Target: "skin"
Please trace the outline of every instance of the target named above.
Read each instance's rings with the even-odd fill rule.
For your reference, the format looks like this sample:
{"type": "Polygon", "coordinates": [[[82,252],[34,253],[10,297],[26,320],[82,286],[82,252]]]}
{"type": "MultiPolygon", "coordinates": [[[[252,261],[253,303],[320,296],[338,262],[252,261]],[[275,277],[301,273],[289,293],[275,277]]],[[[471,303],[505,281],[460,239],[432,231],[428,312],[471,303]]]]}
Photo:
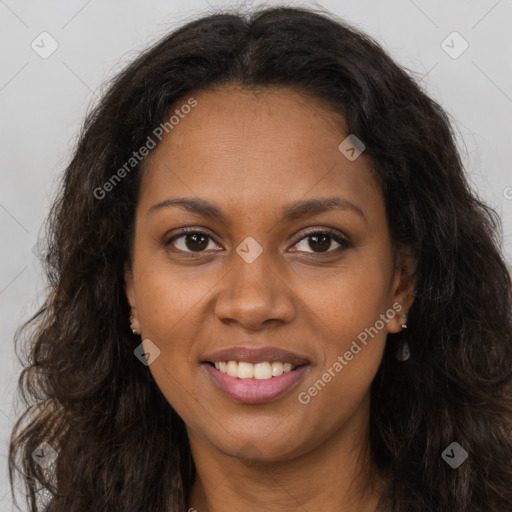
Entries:
{"type": "Polygon", "coordinates": [[[283,87],[255,91],[228,86],[193,95],[198,105],[176,125],[146,159],[136,214],[133,263],[125,273],[126,293],[134,319],[133,326],[144,340],[149,339],[162,351],[149,368],[164,395],[186,424],[197,473],[188,505],[201,512],[270,511],[352,511],[369,512],[374,511],[385,483],[367,456],[370,386],[381,360],[388,332],[400,332],[404,317],[396,314],[324,388],[305,406],[298,401],[298,394],[309,389],[366,328],[371,326],[398,301],[406,314],[414,298],[407,250],[399,248],[394,262],[383,197],[372,171],[372,162],[364,153],[354,161],[348,160],[337,147],[347,137],[344,120],[319,100],[283,87]],[[255,406],[235,401],[217,388],[201,364],[205,353],[234,345],[255,346],[273,345],[299,353],[311,362],[303,380],[283,397],[255,406]],[[285,222],[279,221],[282,208],[297,200],[339,197],[358,205],[365,217],[350,208],[336,209],[285,222]],[[175,197],[201,198],[216,203],[226,217],[226,223],[172,206],[147,213],[154,204],[175,197]],[[323,248],[304,235],[315,229],[331,228],[351,242],[347,249],[330,238],[323,248]],[[235,250],[250,235],[263,249],[261,256],[248,264],[235,250]],[[165,243],[187,225],[210,235],[198,252],[189,236],[165,243]]]}

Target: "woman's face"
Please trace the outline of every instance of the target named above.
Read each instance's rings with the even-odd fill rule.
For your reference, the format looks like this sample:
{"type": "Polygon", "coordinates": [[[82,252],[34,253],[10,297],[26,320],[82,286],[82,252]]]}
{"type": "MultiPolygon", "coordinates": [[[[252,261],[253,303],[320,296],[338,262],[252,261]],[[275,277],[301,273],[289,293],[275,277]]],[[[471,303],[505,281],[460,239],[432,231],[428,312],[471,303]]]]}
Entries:
{"type": "Polygon", "coordinates": [[[410,304],[409,284],[398,264],[394,266],[383,197],[372,174],[370,160],[347,147],[344,122],[315,99],[307,98],[290,89],[265,89],[257,93],[238,88],[223,88],[193,95],[198,104],[178,121],[147,159],[136,214],[133,268],[126,273],[126,290],[137,327],[150,354],[156,345],[160,352],[149,367],[161,391],[186,424],[189,437],[229,455],[242,456],[257,448],[258,458],[284,460],[315,449],[345,429],[364,433],[369,417],[369,387],[381,361],[387,333],[399,331],[403,318],[397,312],[400,303],[405,314],[410,304]],[[290,372],[278,363],[294,362],[293,356],[272,352],[254,355],[243,351],[211,357],[214,352],[237,347],[257,349],[272,347],[296,354],[295,364],[307,362],[290,372]],[[246,364],[227,364],[228,372],[255,372],[259,378],[244,379],[224,373],[212,364],[232,359],[246,364]],[[180,234],[180,228],[191,228],[200,234],[180,234]],[[177,198],[185,198],[190,204],[172,204],[177,198]],[[248,360],[271,364],[247,365],[248,360]]]}

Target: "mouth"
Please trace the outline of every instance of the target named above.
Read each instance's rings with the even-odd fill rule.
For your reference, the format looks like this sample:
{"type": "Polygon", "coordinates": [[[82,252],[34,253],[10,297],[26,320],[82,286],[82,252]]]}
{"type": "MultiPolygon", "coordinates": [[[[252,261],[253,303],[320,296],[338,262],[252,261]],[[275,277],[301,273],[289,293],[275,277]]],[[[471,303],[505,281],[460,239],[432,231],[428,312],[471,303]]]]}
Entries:
{"type": "Polygon", "coordinates": [[[294,364],[289,362],[273,361],[264,361],[256,363],[241,361],[230,360],[228,361],[203,361],[203,364],[207,364],[224,374],[235,378],[244,379],[266,380],[279,377],[286,372],[295,371],[302,366],[310,363],[294,364]]]}
{"type": "Polygon", "coordinates": [[[205,370],[214,386],[224,394],[237,402],[245,404],[262,404],[274,401],[289,393],[307,374],[311,367],[310,362],[297,365],[289,363],[263,361],[258,363],[252,363],[231,360],[229,361],[205,361],[200,365],[205,370]]]}

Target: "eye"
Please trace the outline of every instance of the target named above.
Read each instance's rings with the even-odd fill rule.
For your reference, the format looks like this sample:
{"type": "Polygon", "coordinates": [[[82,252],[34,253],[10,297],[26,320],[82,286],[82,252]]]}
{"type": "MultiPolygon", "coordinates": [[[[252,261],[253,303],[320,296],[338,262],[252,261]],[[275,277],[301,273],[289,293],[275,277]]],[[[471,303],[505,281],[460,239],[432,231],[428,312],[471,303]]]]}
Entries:
{"type": "Polygon", "coordinates": [[[349,248],[351,245],[349,241],[333,230],[329,229],[322,230],[317,230],[308,233],[297,242],[294,247],[304,247],[298,251],[310,252],[304,249],[311,248],[313,253],[329,253],[336,252],[336,250],[343,250],[349,248]],[[335,247],[333,251],[329,249],[332,247],[333,241],[338,244],[339,247],[335,247]],[[307,238],[310,241],[306,242],[307,238]]]}
{"type": "MultiPolygon", "coordinates": [[[[300,247],[291,252],[311,252],[306,249],[312,249],[311,253],[330,253],[351,247],[351,243],[345,238],[334,230],[328,229],[310,231],[298,241],[293,247],[300,247]],[[332,250],[333,242],[339,245],[332,250]]],[[[199,230],[195,229],[182,228],[179,234],[172,237],[165,242],[165,247],[172,246],[180,252],[187,253],[202,253],[209,249],[216,249],[210,245],[217,246],[209,234],[199,230]]]]}
{"type": "Polygon", "coordinates": [[[215,244],[211,236],[206,233],[201,231],[184,228],[180,230],[181,234],[175,235],[165,242],[165,246],[173,246],[180,251],[191,253],[203,252],[209,248],[211,249],[210,242],[215,244]]]}

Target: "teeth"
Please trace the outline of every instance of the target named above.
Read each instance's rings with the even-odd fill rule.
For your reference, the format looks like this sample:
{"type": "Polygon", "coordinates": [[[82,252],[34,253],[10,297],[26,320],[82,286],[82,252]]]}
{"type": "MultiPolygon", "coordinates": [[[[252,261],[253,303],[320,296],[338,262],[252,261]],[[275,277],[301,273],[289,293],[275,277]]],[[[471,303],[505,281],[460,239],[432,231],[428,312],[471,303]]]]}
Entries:
{"type": "Polygon", "coordinates": [[[236,376],[242,379],[246,379],[253,378],[254,376],[254,365],[250,363],[244,362],[239,362],[238,364],[234,361],[229,361],[228,366],[231,364],[237,365],[238,369],[236,376]]]}
{"type": "Polygon", "coordinates": [[[254,378],[263,380],[264,379],[268,379],[272,377],[272,367],[270,363],[268,362],[264,362],[260,363],[254,364],[254,378]]]}
{"type": "Polygon", "coordinates": [[[296,368],[297,366],[290,363],[274,362],[262,362],[254,364],[242,361],[238,362],[232,360],[227,362],[221,361],[214,363],[216,369],[233,377],[237,377],[243,379],[253,379],[264,380],[279,376],[284,372],[289,372],[296,368]]]}
{"type": "Polygon", "coordinates": [[[278,362],[273,362],[271,368],[272,372],[272,376],[276,377],[282,374],[284,370],[283,365],[282,363],[278,362]]]}
{"type": "Polygon", "coordinates": [[[230,376],[235,377],[237,376],[238,368],[238,363],[235,361],[229,361],[227,364],[227,369],[226,373],[230,376]]]}

